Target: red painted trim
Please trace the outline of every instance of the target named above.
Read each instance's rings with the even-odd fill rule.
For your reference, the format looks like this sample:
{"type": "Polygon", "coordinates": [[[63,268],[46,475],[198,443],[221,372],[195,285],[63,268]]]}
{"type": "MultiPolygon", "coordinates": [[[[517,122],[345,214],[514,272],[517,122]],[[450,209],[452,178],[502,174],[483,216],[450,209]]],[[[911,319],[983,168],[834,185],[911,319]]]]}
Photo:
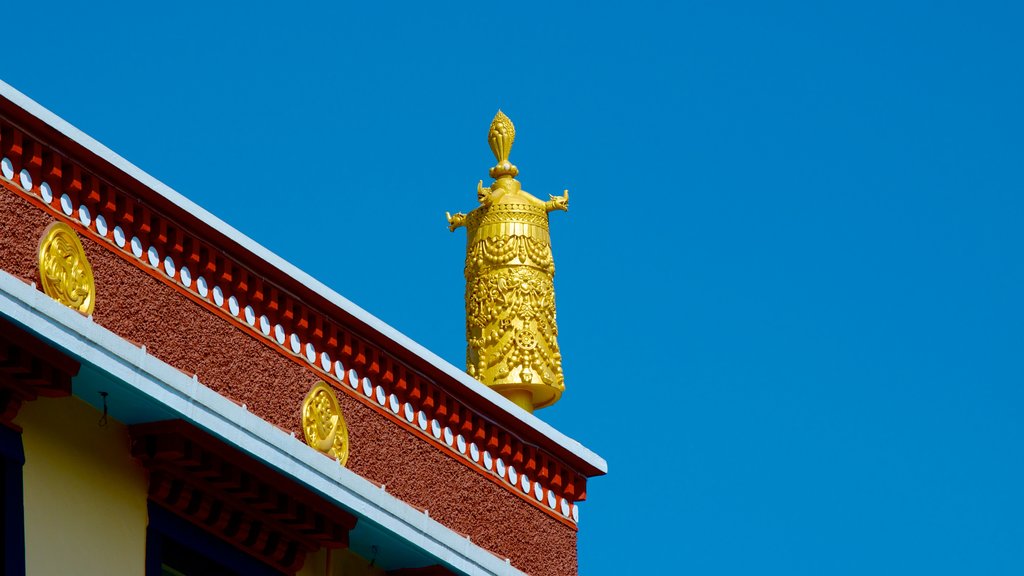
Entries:
{"type": "Polygon", "coordinates": [[[131,454],[142,461],[150,471],[149,497],[153,501],[266,563],[292,575],[302,567],[307,554],[320,548],[343,548],[348,546],[348,534],[355,526],[357,518],[299,484],[241,453],[209,434],[180,420],[175,420],[130,426],[131,454]]]}
{"type": "MultiPolygon", "coordinates": [[[[128,241],[135,235],[147,246],[155,246],[162,257],[171,256],[176,266],[189,265],[194,277],[205,276],[212,285],[223,285],[239,302],[239,308],[263,301],[267,282],[252,276],[224,253],[199,239],[188,236],[149,207],[114,189],[91,174],[83,173],[77,164],[62,159],[51,149],[38,154],[40,160],[27,167],[33,175],[33,189],[37,190],[42,181],[42,166],[48,166],[50,175],[61,174],[60,185],[50,182],[54,198],[50,205],[44,204],[36,194],[0,182],[2,186],[54,215],[88,237],[95,239],[99,233],[81,225],[75,215],[67,216],[56,207],[62,194],[68,194],[75,206],[85,204],[94,219],[101,213],[110,218],[107,234],[100,243],[126,261],[166,284],[300,365],[313,368],[319,376],[328,375],[327,380],[379,413],[415,432],[416,428],[363,395],[336,381],[333,372],[324,372],[316,361],[310,365],[302,355],[295,355],[238,318],[164,274],[159,263],[156,269],[148,265],[145,254],[137,260],[128,250],[117,247],[112,240],[113,228],[120,224],[128,241]],[[104,198],[103,208],[115,207],[114,214],[100,209],[99,200],[104,198]]],[[[492,421],[460,406],[460,401],[439,390],[433,380],[398,364],[398,382],[393,390],[402,403],[410,401],[431,418],[435,418],[496,456],[509,455],[517,468],[563,497],[576,501],[584,499],[585,478],[566,466],[561,466],[572,479],[563,490],[548,480],[546,469],[535,470],[535,458],[522,459],[523,452],[537,452],[538,448],[523,442],[492,421]]],[[[343,342],[334,352],[341,354],[336,359],[381,383],[393,378],[395,361],[354,331],[328,320],[287,294],[271,287],[271,299],[259,312],[284,327],[321,351],[332,342],[343,342]]],[[[575,524],[545,504],[525,495],[464,458],[456,458],[565,524],[575,528],[575,524]]],[[[16,152],[26,146],[34,150],[42,148],[33,140],[21,137],[21,131],[8,125],[0,131],[0,149],[6,140],[16,152]]],[[[450,453],[448,446],[434,441],[440,450],[450,453]]],[[[361,324],[345,312],[349,324],[361,324]]],[[[458,383],[432,367],[443,378],[458,383]]],[[[404,348],[393,346],[394,350],[408,353],[404,348]]],[[[276,269],[263,263],[264,269],[276,269]]],[[[421,365],[431,367],[419,359],[421,365]]]]}
{"type": "MultiPolygon", "coordinates": [[[[117,206],[119,219],[124,215],[129,223],[138,222],[138,231],[148,235],[152,225],[140,210],[131,210],[137,203],[159,221],[166,217],[167,226],[189,231],[182,239],[180,255],[186,260],[212,265],[211,271],[230,272],[231,266],[256,272],[285,299],[303,303],[299,309],[329,320],[323,324],[336,323],[360,339],[387,350],[389,355],[434,382],[442,382],[446,389],[457,391],[459,400],[504,428],[517,431],[523,442],[540,446],[586,477],[604,473],[559,445],[551,442],[541,433],[531,428],[525,428],[511,415],[496,408],[491,402],[420,357],[359,320],[327,299],[254,254],[212,227],[141,183],[5,98],[0,97],[0,113],[10,124],[41,144],[42,167],[50,169],[57,163],[47,156],[65,154],[74,161],[64,159],[62,173],[73,172],[81,175],[71,178],[78,192],[86,175],[81,173],[79,164],[90,166],[100,186],[97,193],[87,192],[86,203],[92,211],[100,203],[106,210],[117,206]]],[[[40,182],[43,170],[30,168],[34,182],[40,182]]],[[[178,243],[174,242],[170,253],[178,255],[178,243]]],[[[157,229],[157,238],[162,245],[161,235],[157,229]]],[[[0,133],[0,147],[5,139],[0,133]]]]}
{"type": "Polygon", "coordinates": [[[20,427],[13,422],[23,402],[34,400],[40,396],[49,397],[63,397],[71,394],[71,380],[79,371],[80,365],[77,361],[59,352],[16,324],[0,316],[0,424],[20,432],[20,427]]]}
{"type": "MultiPolygon", "coordinates": [[[[102,237],[92,228],[85,228],[77,218],[69,217],[54,205],[46,205],[38,196],[0,181],[0,188],[12,192],[70,226],[87,239],[98,240],[98,244],[152,277],[157,279],[220,318],[236,329],[252,337],[303,368],[312,370],[332,386],[430,444],[441,452],[473,470],[486,479],[498,485],[565,525],[578,531],[578,527],[572,520],[549,508],[544,501],[537,501],[532,492],[525,495],[517,485],[513,486],[475,463],[466,455],[459,453],[456,447],[450,447],[433,437],[428,430],[424,433],[413,423],[379,405],[372,397],[365,396],[362,391],[337,380],[335,374],[323,371],[319,364],[311,364],[301,355],[297,355],[231,315],[229,311],[194,293],[166,275],[163,270],[149,266],[145,254],[137,259],[128,250],[117,247],[112,238],[113,223],[108,223],[109,229],[107,237],[102,237]]],[[[502,452],[486,445],[486,441],[497,436],[497,428],[485,422],[473,425],[475,415],[466,412],[461,429],[451,422],[447,423],[439,416],[430,414],[427,408],[421,404],[418,410],[422,409],[430,419],[436,417],[442,426],[449,426],[455,434],[463,434],[469,442],[475,442],[484,450],[490,450],[496,458],[502,452]],[[491,434],[486,433],[487,428],[492,428],[491,434]]],[[[393,390],[403,406],[406,401],[416,404],[425,397],[423,380],[413,376],[411,385],[406,384],[406,394],[401,393],[397,385],[393,390]]],[[[554,489],[560,498],[570,499],[572,486],[565,493],[536,475],[533,461],[520,458],[510,462],[521,472],[525,472],[533,481],[538,480],[547,488],[554,489]]],[[[505,441],[503,451],[510,454],[511,442],[505,441]]],[[[536,452],[536,448],[526,447],[528,453],[536,452]]],[[[59,201],[55,190],[54,204],[59,201]]],[[[362,364],[364,370],[368,363],[364,360],[362,364]]],[[[455,403],[449,397],[446,402],[455,403]]],[[[460,422],[457,416],[453,422],[460,422]]]]}

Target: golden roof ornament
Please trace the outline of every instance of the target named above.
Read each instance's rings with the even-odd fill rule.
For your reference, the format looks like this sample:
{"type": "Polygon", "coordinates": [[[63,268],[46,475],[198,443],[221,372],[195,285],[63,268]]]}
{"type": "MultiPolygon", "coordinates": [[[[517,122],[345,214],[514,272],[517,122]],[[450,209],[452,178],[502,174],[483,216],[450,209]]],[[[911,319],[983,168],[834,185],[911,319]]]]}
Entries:
{"type": "Polygon", "coordinates": [[[466,289],[467,372],[527,411],[552,405],[557,402],[565,388],[558,345],[553,283],[554,269],[548,223],[548,212],[568,209],[568,191],[545,202],[524,191],[516,178],[519,169],[508,161],[516,130],[510,119],[499,110],[490,126],[487,140],[498,163],[488,171],[495,182],[485,188],[480,180],[477,189],[480,206],[468,213],[446,214],[451,232],[464,225],[467,229],[466,289]]]}

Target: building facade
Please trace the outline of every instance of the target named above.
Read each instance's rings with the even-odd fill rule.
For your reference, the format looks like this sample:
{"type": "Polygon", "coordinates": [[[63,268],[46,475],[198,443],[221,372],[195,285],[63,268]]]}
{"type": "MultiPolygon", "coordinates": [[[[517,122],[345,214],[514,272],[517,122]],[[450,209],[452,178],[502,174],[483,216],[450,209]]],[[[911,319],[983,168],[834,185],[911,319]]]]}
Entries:
{"type": "Polygon", "coordinates": [[[2,561],[5,574],[287,574],[292,575],[575,574],[579,503],[586,498],[586,479],[608,471],[603,459],[298,270],[7,85],[0,82],[0,463],[3,468],[2,561]]]}

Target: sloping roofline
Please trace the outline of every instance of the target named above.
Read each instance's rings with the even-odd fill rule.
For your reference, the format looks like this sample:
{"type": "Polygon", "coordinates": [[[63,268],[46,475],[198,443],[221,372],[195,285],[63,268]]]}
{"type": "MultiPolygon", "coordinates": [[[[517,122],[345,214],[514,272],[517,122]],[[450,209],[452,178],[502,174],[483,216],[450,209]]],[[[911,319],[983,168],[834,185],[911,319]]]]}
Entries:
{"type": "MultiPolygon", "coordinates": [[[[119,410],[139,410],[140,404],[129,399],[135,395],[144,399],[146,413],[143,418],[180,419],[218,437],[233,448],[278,471],[336,504],[373,523],[376,529],[398,536],[402,541],[464,573],[498,576],[523,576],[522,571],[383,489],[310,448],[306,444],[217,393],[200,382],[117,335],[100,325],[59,303],[5,271],[0,271],[0,316],[9,319],[64,353],[99,371],[109,380],[106,384],[121,387],[111,391],[126,407],[119,410]]],[[[89,385],[82,381],[83,391],[89,385]]]]}
{"type": "MultiPolygon", "coordinates": [[[[338,312],[340,316],[392,343],[399,357],[432,372],[436,371],[451,379],[461,389],[456,391],[460,399],[480,408],[488,408],[483,414],[521,434],[525,440],[539,444],[586,476],[594,476],[607,473],[607,462],[595,453],[519,407],[462,371],[237,230],[4,82],[0,79],[0,97],[14,105],[21,113],[13,120],[41,136],[45,135],[101,165],[113,168],[114,176],[137,184],[128,188],[137,189],[140,184],[156,196],[148,199],[157,208],[181,222],[204,228],[211,240],[227,248],[244,263],[256,269],[273,273],[272,280],[294,291],[309,302],[338,312]]],[[[113,177],[114,183],[124,184],[113,177]]]]}

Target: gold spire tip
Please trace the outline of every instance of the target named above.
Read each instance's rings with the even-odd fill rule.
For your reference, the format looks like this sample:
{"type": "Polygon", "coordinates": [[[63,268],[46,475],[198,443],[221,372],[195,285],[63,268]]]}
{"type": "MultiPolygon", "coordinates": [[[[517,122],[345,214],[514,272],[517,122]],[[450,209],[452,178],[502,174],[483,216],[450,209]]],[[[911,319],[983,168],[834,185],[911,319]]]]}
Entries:
{"type": "Polygon", "coordinates": [[[515,137],[515,128],[511,120],[499,109],[491,123],[488,134],[488,141],[492,152],[498,162],[489,172],[491,177],[496,179],[505,176],[515,177],[518,173],[518,168],[509,162],[509,157],[515,137]]]}

